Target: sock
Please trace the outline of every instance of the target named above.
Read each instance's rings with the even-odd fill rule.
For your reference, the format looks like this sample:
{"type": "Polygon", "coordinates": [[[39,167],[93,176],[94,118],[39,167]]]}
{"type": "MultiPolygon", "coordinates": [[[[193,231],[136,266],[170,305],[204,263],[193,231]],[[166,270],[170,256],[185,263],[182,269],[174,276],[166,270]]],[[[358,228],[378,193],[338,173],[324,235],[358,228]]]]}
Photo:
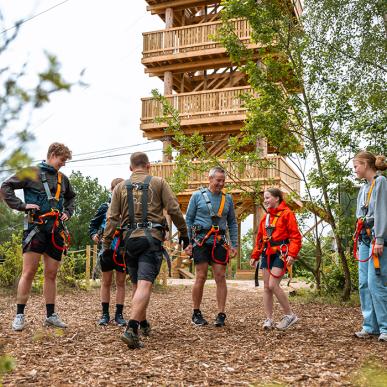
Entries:
{"type": "Polygon", "coordinates": [[[200,309],[194,309],[193,312],[195,314],[201,313],[200,309]]]}
{"type": "Polygon", "coordinates": [[[139,321],[133,320],[129,320],[128,327],[133,329],[134,333],[138,334],[139,321]]]}
{"type": "Polygon", "coordinates": [[[54,312],[55,308],[55,304],[46,304],[47,316],[48,317],[52,316],[52,315],[54,312]]]}
{"type": "Polygon", "coordinates": [[[123,312],[123,309],[124,305],[120,304],[116,304],[116,310],[115,314],[117,315],[121,314],[122,316],[123,312]]]}
{"type": "Polygon", "coordinates": [[[16,314],[24,314],[24,311],[26,304],[17,304],[17,310],[16,314]]]}
{"type": "Polygon", "coordinates": [[[148,327],[149,324],[147,320],[146,319],[142,321],[140,321],[140,325],[143,329],[144,328],[148,327]]]}
{"type": "Polygon", "coordinates": [[[219,314],[218,312],[218,316],[221,316],[226,317],[226,314],[224,312],[220,312],[219,314]]]}
{"type": "Polygon", "coordinates": [[[108,301],[106,304],[106,302],[102,302],[102,313],[105,314],[109,314],[109,305],[108,301]]]}

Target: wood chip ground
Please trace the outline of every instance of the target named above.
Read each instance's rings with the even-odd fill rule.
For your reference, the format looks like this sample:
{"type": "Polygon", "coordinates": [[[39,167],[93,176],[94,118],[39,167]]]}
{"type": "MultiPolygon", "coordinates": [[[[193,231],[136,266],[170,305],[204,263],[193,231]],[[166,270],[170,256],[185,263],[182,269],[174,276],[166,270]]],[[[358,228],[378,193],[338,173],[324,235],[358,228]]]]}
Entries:
{"type": "MultiPolygon", "coordinates": [[[[36,295],[31,297],[26,310],[28,324],[24,332],[13,332],[10,327],[15,311],[14,296],[0,296],[0,339],[6,342],[5,351],[16,359],[16,369],[2,380],[6,386],[64,386],[77,385],[100,386],[218,386],[222,385],[239,386],[255,386],[273,383],[295,386],[337,386],[350,385],[355,371],[369,358],[386,365],[387,345],[374,339],[363,341],[353,338],[353,332],[360,328],[361,316],[359,308],[310,304],[293,303],[295,312],[301,317],[299,323],[285,332],[275,331],[265,332],[261,327],[263,316],[262,293],[230,287],[227,308],[227,327],[217,328],[212,325],[216,312],[215,287],[206,286],[202,307],[203,314],[211,323],[205,327],[194,327],[191,323],[191,286],[176,286],[153,293],[148,316],[153,328],[151,337],[143,339],[145,346],[142,350],[129,350],[119,339],[122,329],[116,326],[100,327],[95,324],[100,315],[99,290],[58,295],[58,312],[70,328],[63,330],[43,327],[44,309],[43,297],[36,295]]],[[[276,319],[282,317],[279,308],[276,304],[276,319]]],[[[130,302],[125,311],[127,317],[130,302]]]]}

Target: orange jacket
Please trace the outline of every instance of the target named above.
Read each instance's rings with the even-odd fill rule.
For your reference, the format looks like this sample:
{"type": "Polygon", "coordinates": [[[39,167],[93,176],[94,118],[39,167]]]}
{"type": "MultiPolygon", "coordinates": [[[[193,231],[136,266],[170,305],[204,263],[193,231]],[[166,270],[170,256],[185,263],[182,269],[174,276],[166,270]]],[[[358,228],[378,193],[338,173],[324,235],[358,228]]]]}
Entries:
{"type": "MultiPolygon", "coordinates": [[[[293,212],[289,208],[283,200],[277,208],[271,208],[267,210],[270,215],[270,224],[272,224],[275,216],[278,212],[283,211],[277,221],[272,236],[272,241],[279,241],[287,239],[290,241],[289,246],[288,255],[294,258],[296,258],[301,248],[302,242],[302,237],[298,227],[297,221],[293,212]]],[[[263,239],[267,237],[266,228],[265,229],[266,216],[264,216],[260,223],[255,245],[251,257],[252,259],[259,260],[264,248],[263,239]]]]}

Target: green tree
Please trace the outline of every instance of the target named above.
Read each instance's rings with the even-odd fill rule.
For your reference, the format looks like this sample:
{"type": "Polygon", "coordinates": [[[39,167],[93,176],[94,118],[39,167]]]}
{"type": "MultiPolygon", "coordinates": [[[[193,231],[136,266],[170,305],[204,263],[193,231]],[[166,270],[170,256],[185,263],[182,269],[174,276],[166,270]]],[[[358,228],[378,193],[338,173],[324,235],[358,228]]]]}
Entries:
{"type": "Polygon", "coordinates": [[[19,212],[11,210],[3,201],[0,201],[0,245],[6,241],[10,240],[12,234],[19,232],[23,229],[23,215],[19,212]]]}
{"type": "Polygon", "coordinates": [[[90,176],[83,176],[80,171],[72,173],[69,179],[76,193],[76,209],[74,214],[70,220],[68,226],[71,236],[71,248],[76,250],[85,248],[85,245],[91,244],[91,241],[88,232],[89,223],[95,214],[99,206],[103,203],[109,201],[109,192],[99,184],[97,178],[92,179],[90,176]]]}
{"type": "MultiPolygon", "coordinates": [[[[355,190],[350,165],[353,154],[361,147],[382,153],[386,153],[386,59],[385,40],[386,32],[383,17],[386,13],[385,2],[374,0],[305,0],[304,14],[301,20],[296,17],[291,2],[280,0],[223,0],[222,20],[223,26],[218,36],[228,51],[231,58],[247,76],[255,94],[245,95],[245,105],[248,111],[248,119],[243,130],[243,139],[229,138],[229,150],[225,156],[231,159],[250,163],[259,157],[256,151],[246,153],[245,148],[254,148],[258,139],[264,138],[282,154],[288,156],[300,173],[305,187],[304,203],[306,209],[310,210],[316,226],[312,232],[316,246],[316,263],[313,269],[318,279],[324,250],[322,246],[319,224],[320,220],[328,224],[332,232],[344,275],[343,298],[348,300],[351,289],[351,277],[343,240],[352,233],[353,213],[345,212],[339,198],[343,192],[353,196],[355,190]],[[236,36],[230,19],[247,18],[252,30],[251,40],[260,44],[258,61],[253,59],[251,53],[236,36]]],[[[166,107],[168,101],[158,96],[164,107],[162,121],[167,121],[168,131],[179,134],[177,177],[187,180],[190,158],[208,159],[201,136],[185,136],[179,130],[178,115],[166,107]]],[[[212,158],[211,163],[216,164],[216,158],[212,158]]]]}
{"type": "Polygon", "coordinates": [[[34,75],[30,73],[26,61],[22,66],[18,67],[2,59],[18,36],[23,20],[16,22],[13,28],[7,28],[1,9],[0,10],[0,54],[1,63],[0,70],[0,151],[5,151],[0,157],[0,174],[18,169],[29,164],[30,160],[24,150],[25,144],[33,139],[33,135],[28,130],[32,112],[48,103],[52,94],[62,90],[70,91],[72,84],[66,81],[60,73],[60,64],[56,56],[50,53],[46,53],[48,64],[46,70],[34,75]],[[5,142],[16,144],[5,149],[5,142]]]}

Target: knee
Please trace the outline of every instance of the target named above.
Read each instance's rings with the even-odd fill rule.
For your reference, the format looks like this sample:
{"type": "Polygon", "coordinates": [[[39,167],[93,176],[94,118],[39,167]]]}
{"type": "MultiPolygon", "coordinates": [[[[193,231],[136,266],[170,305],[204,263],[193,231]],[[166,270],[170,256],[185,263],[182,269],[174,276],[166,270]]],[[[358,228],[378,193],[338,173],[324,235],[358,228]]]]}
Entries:
{"type": "Polygon", "coordinates": [[[207,276],[206,274],[198,273],[197,272],[195,282],[198,284],[204,285],[205,281],[206,283],[207,276]]]}
{"type": "Polygon", "coordinates": [[[112,283],[112,278],[110,277],[111,278],[106,278],[102,277],[102,286],[110,288],[112,283]]]}
{"type": "Polygon", "coordinates": [[[265,289],[266,291],[266,287],[267,289],[267,291],[271,293],[274,293],[277,288],[278,288],[278,284],[274,283],[269,282],[271,283],[267,284],[267,287],[266,286],[265,289]]]}
{"type": "Polygon", "coordinates": [[[55,281],[57,276],[57,270],[46,270],[44,273],[44,278],[47,280],[55,281]]]}
{"type": "Polygon", "coordinates": [[[116,284],[117,288],[124,288],[125,286],[125,278],[121,278],[117,277],[116,280],[116,284]]]}
{"type": "Polygon", "coordinates": [[[226,277],[225,273],[221,273],[223,274],[215,274],[215,280],[216,284],[220,284],[225,283],[226,279],[226,277]]]}
{"type": "Polygon", "coordinates": [[[30,269],[26,269],[28,270],[23,270],[22,276],[23,280],[27,281],[32,282],[35,276],[36,272],[36,270],[30,269]]]}

